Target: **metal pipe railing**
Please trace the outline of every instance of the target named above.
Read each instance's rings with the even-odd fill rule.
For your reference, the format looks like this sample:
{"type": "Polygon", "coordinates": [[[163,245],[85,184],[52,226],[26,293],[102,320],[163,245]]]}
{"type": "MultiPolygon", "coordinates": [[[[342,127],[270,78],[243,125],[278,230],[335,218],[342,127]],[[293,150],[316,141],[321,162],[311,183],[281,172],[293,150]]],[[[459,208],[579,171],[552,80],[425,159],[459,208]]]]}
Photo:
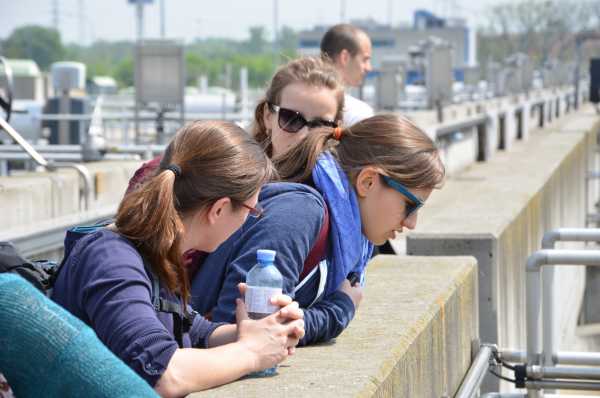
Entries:
{"type": "Polygon", "coordinates": [[[482,345],[479,350],[457,393],[456,393],[455,398],[470,398],[476,396],[482,381],[489,367],[489,361],[493,352],[492,346],[482,345]]]}
{"type": "Polygon", "coordinates": [[[559,352],[554,354],[554,362],[559,364],[580,365],[596,366],[600,366],[600,353],[572,352],[559,352]]]}
{"type": "Polygon", "coordinates": [[[584,367],[578,366],[574,367],[566,366],[547,366],[549,367],[533,365],[527,367],[527,376],[536,379],[563,379],[596,380],[600,380],[600,368],[594,367],[584,367]]]}
{"type": "Polygon", "coordinates": [[[541,284],[540,271],[543,266],[554,265],[575,265],[600,266],[600,251],[596,250],[587,250],[583,251],[571,250],[550,250],[545,249],[534,252],[528,259],[526,267],[527,275],[526,285],[527,307],[527,364],[540,364],[540,323],[541,305],[540,296],[541,284]]]}
{"type": "MultiPolygon", "coordinates": [[[[93,181],[90,173],[88,168],[82,164],[72,163],[50,163],[47,167],[48,170],[51,171],[62,168],[73,169],[77,172],[83,181],[83,193],[80,192],[80,201],[82,196],[84,201],[84,210],[89,210],[91,201],[91,190],[93,185],[93,181]]],[[[80,207],[81,209],[81,203],[79,203],[80,207]]]]}
{"type": "MultiPolygon", "coordinates": [[[[166,145],[149,144],[151,145],[119,145],[113,146],[109,145],[102,149],[107,153],[127,153],[143,155],[150,151],[154,154],[158,154],[164,152],[166,145]]],[[[50,154],[66,154],[81,153],[82,149],[82,145],[31,145],[37,152],[43,155],[50,154]]],[[[0,153],[21,153],[23,149],[18,145],[2,145],[0,148],[0,153]]]]}
{"type": "MultiPolygon", "coordinates": [[[[50,152],[41,154],[49,164],[45,167],[51,168],[51,164],[56,164],[64,162],[81,162],[85,161],[83,153],[62,153],[50,152]]],[[[104,160],[139,160],[144,156],[132,153],[110,153],[105,155],[101,158],[104,160]]],[[[25,160],[30,161],[31,159],[28,154],[20,152],[3,152],[0,145],[0,161],[19,160],[25,160]]]]}
{"type": "MultiPolygon", "coordinates": [[[[553,356],[556,349],[555,338],[554,303],[553,297],[554,275],[555,271],[554,267],[547,267],[542,270],[542,311],[543,327],[542,331],[543,335],[542,341],[543,347],[543,354],[541,360],[541,365],[546,366],[550,366],[555,364],[553,356]]],[[[542,240],[542,249],[554,249],[556,242],[561,241],[581,242],[600,241],[600,229],[576,228],[559,228],[545,233],[542,240]]]]}
{"type": "Polygon", "coordinates": [[[531,381],[526,381],[525,384],[526,388],[532,390],[552,389],[555,390],[559,389],[578,390],[600,390],[600,383],[596,382],[570,381],[539,380],[535,380],[531,381]]]}
{"type": "Polygon", "coordinates": [[[0,117],[0,128],[4,129],[11,138],[26,152],[29,157],[39,165],[51,171],[61,168],[70,168],[76,170],[83,181],[83,193],[80,192],[80,202],[82,195],[84,200],[84,210],[88,210],[91,200],[91,190],[93,183],[90,172],[84,165],[72,163],[50,163],[33,148],[10,124],[0,117]]]}
{"type": "MultiPolygon", "coordinates": [[[[588,353],[590,352],[556,352],[553,356],[553,364],[586,366],[600,366],[600,353],[596,352],[588,353]]],[[[498,356],[504,361],[512,363],[525,363],[527,359],[527,355],[526,351],[514,350],[505,350],[503,349],[498,351],[498,356]]]]}
{"type": "Polygon", "coordinates": [[[20,135],[12,126],[1,117],[0,118],[0,128],[5,130],[7,133],[29,156],[32,159],[39,165],[44,167],[48,167],[48,162],[20,135]]]}

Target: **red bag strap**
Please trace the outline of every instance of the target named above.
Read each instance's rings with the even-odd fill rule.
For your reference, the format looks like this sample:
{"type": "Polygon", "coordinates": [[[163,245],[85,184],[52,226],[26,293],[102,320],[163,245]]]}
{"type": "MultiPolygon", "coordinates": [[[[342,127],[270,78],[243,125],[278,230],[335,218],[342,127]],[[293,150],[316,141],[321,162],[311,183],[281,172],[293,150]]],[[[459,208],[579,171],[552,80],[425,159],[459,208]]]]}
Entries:
{"type": "Polygon", "coordinates": [[[302,281],[319,263],[322,260],[326,257],[328,240],[329,226],[329,215],[327,205],[324,203],[324,219],[316,241],[305,260],[302,272],[301,272],[299,280],[302,281]]]}

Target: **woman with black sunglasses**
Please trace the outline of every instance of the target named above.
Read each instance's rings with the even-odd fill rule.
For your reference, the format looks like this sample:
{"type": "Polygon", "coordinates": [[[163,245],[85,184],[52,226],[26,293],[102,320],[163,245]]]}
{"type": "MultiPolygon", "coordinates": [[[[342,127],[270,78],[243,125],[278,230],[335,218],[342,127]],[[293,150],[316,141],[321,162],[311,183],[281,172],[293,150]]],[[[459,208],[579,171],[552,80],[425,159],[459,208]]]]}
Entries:
{"type": "Polygon", "coordinates": [[[313,57],[304,57],[291,61],[277,70],[268,87],[264,99],[259,102],[256,107],[252,132],[257,141],[263,146],[267,154],[272,158],[282,155],[297,144],[312,131],[316,128],[323,127],[336,128],[342,121],[344,102],[344,90],[341,78],[333,66],[319,58],[313,57]]]}

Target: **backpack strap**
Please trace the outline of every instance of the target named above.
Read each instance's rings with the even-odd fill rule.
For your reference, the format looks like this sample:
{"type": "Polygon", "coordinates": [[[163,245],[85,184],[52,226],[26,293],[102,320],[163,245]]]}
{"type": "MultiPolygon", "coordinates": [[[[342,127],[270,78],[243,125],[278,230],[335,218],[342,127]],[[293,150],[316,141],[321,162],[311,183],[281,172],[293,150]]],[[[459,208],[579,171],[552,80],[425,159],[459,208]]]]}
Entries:
{"type": "Polygon", "coordinates": [[[194,319],[198,313],[193,310],[189,312],[185,310],[182,303],[160,297],[160,283],[159,278],[144,260],[144,265],[152,280],[152,287],[151,298],[154,309],[157,313],[160,312],[168,313],[172,314],[173,320],[174,336],[180,348],[183,348],[183,338],[184,334],[188,333],[192,326],[194,319]]]}
{"type": "Polygon", "coordinates": [[[323,222],[315,243],[311,249],[304,263],[302,272],[300,274],[299,280],[302,281],[317,268],[319,264],[326,256],[328,245],[329,223],[329,214],[327,205],[324,202],[324,213],[323,222]]]}

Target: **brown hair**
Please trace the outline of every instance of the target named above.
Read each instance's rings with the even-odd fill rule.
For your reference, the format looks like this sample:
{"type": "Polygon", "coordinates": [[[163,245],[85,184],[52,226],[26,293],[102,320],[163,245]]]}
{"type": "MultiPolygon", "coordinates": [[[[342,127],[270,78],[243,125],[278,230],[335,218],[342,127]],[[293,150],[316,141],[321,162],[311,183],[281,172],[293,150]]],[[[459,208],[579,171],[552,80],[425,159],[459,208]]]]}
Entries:
{"type": "Polygon", "coordinates": [[[337,24],[329,29],[322,38],[320,46],[322,56],[325,58],[335,62],[340,53],[345,49],[354,57],[359,52],[359,43],[358,38],[361,33],[367,35],[364,31],[350,24],[337,24]]]}
{"type": "Polygon", "coordinates": [[[445,171],[439,152],[433,141],[418,127],[407,118],[393,114],[381,114],[363,120],[350,127],[342,129],[340,141],[334,140],[334,129],[324,128],[306,136],[301,143],[273,161],[282,179],[288,181],[303,182],[310,178],[313,169],[320,154],[329,149],[337,159],[340,165],[352,181],[364,166],[373,166],[379,168],[389,176],[410,188],[435,188],[440,186],[444,179],[445,171]]]}
{"type": "Polygon", "coordinates": [[[119,207],[115,222],[118,232],[133,242],[159,279],[172,291],[179,293],[186,303],[189,293],[189,284],[179,247],[182,240],[183,228],[181,217],[207,206],[224,197],[229,197],[235,206],[239,206],[255,194],[262,185],[273,177],[275,172],[270,161],[257,143],[243,129],[232,123],[221,121],[196,121],[185,126],[178,132],[166,149],[161,166],[154,176],[140,187],[126,194],[119,207]],[[174,164],[180,175],[169,169],[164,168],[174,164]]]}
{"type": "Polygon", "coordinates": [[[266,91],[265,98],[260,101],[256,107],[255,111],[253,129],[252,127],[254,137],[263,147],[268,156],[272,157],[272,147],[270,135],[264,123],[264,113],[267,109],[269,103],[279,105],[281,98],[281,94],[284,88],[291,84],[300,83],[315,87],[322,87],[330,89],[335,92],[338,107],[336,112],[335,121],[339,122],[343,116],[344,98],[343,83],[336,69],[330,64],[317,57],[304,57],[292,61],[280,67],[274,75],[266,91]]]}

